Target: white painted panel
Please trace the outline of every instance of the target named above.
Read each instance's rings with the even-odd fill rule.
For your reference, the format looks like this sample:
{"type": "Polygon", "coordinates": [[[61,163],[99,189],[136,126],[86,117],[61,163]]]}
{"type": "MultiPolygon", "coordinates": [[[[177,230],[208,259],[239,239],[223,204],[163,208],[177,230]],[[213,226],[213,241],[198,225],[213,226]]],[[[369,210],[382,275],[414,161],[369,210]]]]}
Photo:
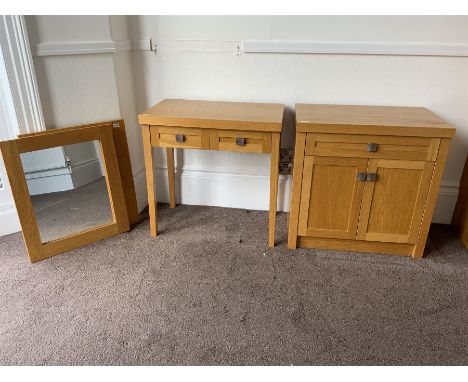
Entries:
{"type": "Polygon", "coordinates": [[[40,150],[20,154],[21,160],[30,195],[35,195],[68,190],[73,188],[71,181],[70,171],[67,165],[63,146],[40,150]]]}
{"type": "Polygon", "coordinates": [[[21,159],[23,167],[23,171],[26,173],[36,172],[60,168],[65,168],[66,164],[64,152],[62,146],[53,148],[24,153],[21,154],[21,159]]]}

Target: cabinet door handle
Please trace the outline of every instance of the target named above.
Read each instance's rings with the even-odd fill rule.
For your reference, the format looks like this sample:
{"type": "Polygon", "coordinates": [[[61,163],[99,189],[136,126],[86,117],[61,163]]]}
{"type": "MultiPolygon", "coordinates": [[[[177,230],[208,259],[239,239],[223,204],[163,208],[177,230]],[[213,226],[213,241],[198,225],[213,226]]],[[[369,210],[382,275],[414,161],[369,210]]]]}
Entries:
{"type": "Polygon", "coordinates": [[[368,143],[367,147],[367,151],[370,152],[376,152],[378,149],[379,145],[375,143],[368,143]]]}
{"type": "Polygon", "coordinates": [[[182,134],[176,134],[176,142],[183,143],[185,140],[185,136],[182,134]]]}
{"type": "Polygon", "coordinates": [[[245,144],[245,138],[236,138],[236,145],[240,146],[244,146],[245,144]]]}
{"type": "Polygon", "coordinates": [[[362,172],[358,172],[356,176],[356,179],[359,181],[365,181],[367,176],[367,174],[362,172]]]}
{"type": "Polygon", "coordinates": [[[375,173],[367,173],[367,175],[366,180],[369,181],[376,181],[377,179],[377,174],[375,173]]]}

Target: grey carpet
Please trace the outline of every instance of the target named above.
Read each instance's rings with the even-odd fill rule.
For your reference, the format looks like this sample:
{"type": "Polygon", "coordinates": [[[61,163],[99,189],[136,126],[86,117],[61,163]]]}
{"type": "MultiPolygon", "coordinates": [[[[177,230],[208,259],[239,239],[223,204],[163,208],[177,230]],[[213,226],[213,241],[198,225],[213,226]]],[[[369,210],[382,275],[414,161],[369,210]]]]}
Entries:
{"type": "Polygon", "coordinates": [[[267,212],[250,212],[246,210],[190,206],[179,206],[173,211],[163,204],[159,210],[161,236],[150,238],[147,218],[130,232],[33,264],[28,262],[20,233],[0,238],[0,364],[7,365],[286,365],[423,365],[468,365],[468,252],[445,226],[432,226],[425,259],[417,261],[404,257],[302,249],[290,252],[286,247],[286,214],[280,214],[277,233],[279,244],[274,250],[267,247],[267,212]]]}
{"type": "Polygon", "coordinates": [[[45,243],[52,240],[112,222],[112,214],[105,177],[99,179],[76,189],[31,196],[31,198],[39,229],[42,242],[45,243]]]}

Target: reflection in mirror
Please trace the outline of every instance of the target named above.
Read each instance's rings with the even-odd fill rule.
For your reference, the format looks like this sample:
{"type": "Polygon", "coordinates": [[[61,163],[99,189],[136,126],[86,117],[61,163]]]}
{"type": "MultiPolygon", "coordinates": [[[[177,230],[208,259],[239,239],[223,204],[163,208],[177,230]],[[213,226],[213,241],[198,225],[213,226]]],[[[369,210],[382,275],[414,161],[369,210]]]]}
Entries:
{"type": "Polygon", "coordinates": [[[105,169],[101,154],[99,141],[91,141],[30,152],[21,154],[21,160],[39,229],[42,243],[48,242],[106,224],[112,223],[113,219],[105,176],[105,169]]]}

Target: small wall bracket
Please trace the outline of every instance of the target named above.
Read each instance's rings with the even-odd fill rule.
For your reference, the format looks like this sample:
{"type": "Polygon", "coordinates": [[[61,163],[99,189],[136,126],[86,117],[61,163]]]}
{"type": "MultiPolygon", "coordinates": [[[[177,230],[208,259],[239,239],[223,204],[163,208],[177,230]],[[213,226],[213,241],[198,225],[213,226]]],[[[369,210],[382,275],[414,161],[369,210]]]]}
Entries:
{"type": "Polygon", "coordinates": [[[157,46],[154,40],[152,39],[154,38],[150,38],[149,45],[149,50],[153,52],[157,55],[157,46]]]}

